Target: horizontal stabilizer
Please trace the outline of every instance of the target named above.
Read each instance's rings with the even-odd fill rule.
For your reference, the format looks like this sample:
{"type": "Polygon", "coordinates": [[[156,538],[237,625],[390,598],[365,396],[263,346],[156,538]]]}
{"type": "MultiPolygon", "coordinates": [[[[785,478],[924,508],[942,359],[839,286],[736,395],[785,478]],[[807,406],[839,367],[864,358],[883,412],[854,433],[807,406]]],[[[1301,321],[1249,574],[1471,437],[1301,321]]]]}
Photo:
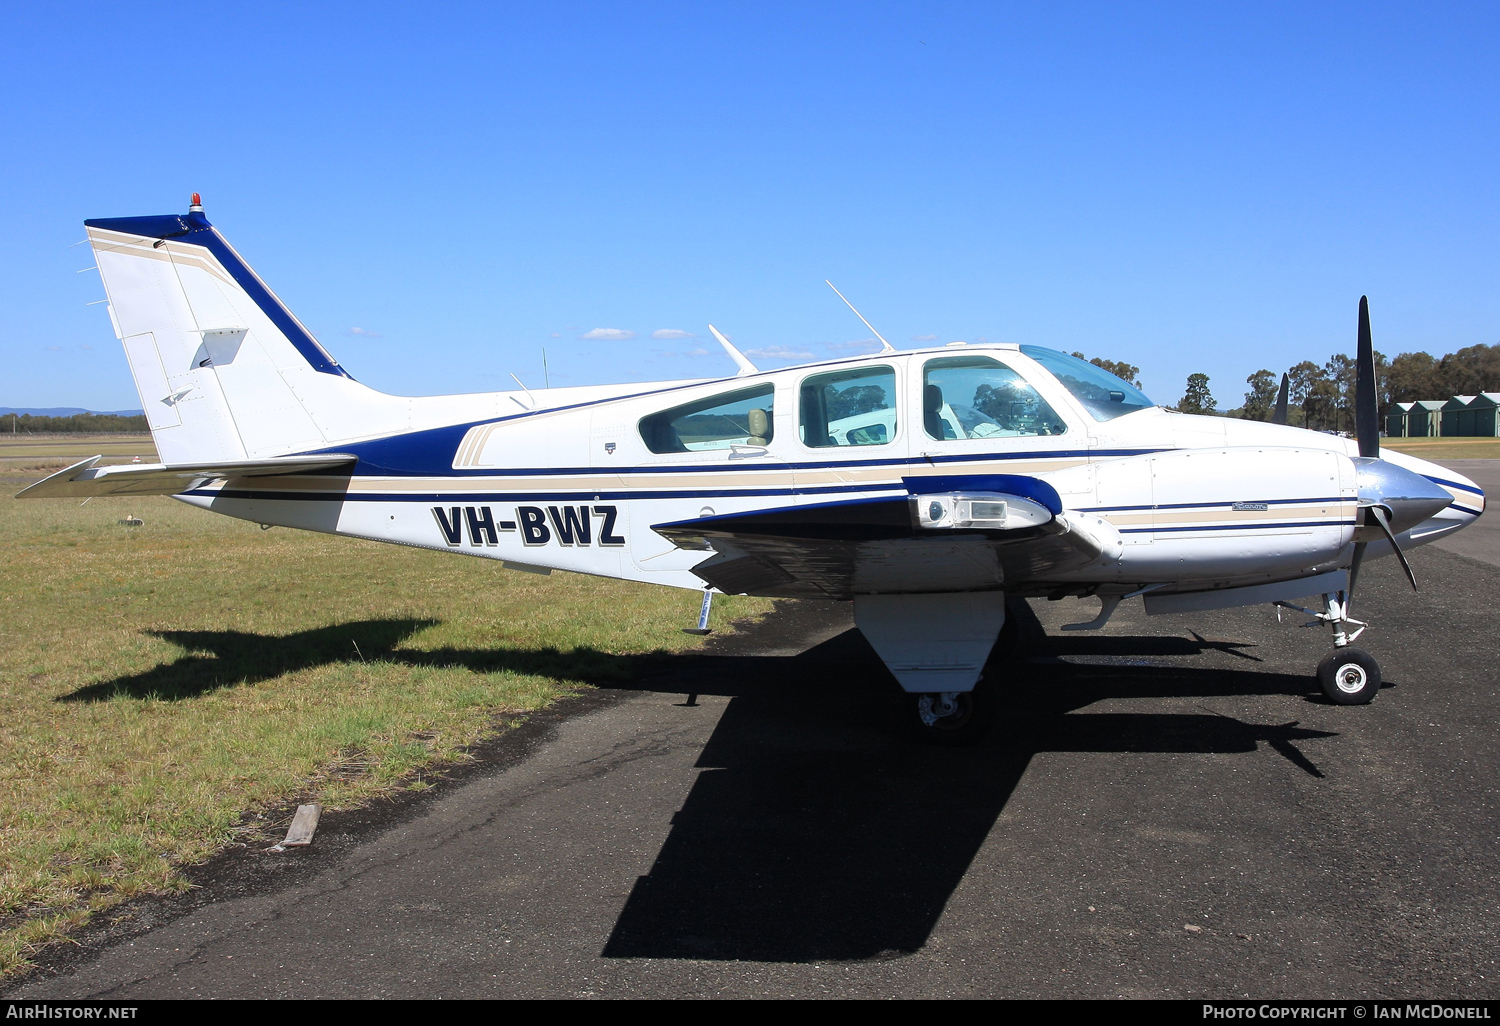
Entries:
{"type": "Polygon", "coordinates": [[[95,456],[69,467],[27,487],[17,494],[16,498],[79,497],[113,495],[175,495],[214,480],[291,474],[352,466],[358,457],[342,454],[328,454],[313,456],[295,456],[272,459],[190,464],[131,464],[96,467],[102,456],[95,456]]]}

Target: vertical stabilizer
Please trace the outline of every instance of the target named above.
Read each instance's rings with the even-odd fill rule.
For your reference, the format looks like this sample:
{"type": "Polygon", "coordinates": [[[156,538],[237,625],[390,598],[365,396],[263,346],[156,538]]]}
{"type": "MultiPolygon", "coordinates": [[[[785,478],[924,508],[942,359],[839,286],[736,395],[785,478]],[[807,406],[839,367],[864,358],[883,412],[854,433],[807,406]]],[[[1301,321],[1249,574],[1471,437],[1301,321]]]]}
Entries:
{"type": "Polygon", "coordinates": [[[334,441],[402,429],[406,421],[405,400],[377,393],[353,381],[208,222],[196,194],[188,214],[90,220],[85,222],[107,293],[116,334],[122,341],[161,458],[170,463],[262,458],[321,448],[334,441]]]}

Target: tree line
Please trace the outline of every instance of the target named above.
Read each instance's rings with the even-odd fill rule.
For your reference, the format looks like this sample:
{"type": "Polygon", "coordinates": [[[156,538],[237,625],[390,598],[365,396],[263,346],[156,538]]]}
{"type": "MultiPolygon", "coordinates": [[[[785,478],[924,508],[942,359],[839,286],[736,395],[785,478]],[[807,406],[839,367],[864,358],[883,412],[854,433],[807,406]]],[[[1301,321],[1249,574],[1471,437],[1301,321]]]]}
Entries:
{"type": "MultiPolygon", "coordinates": [[[[1388,409],[1396,403],[1500,391],[1500,345],[1479,344],[1436,358],[1425,352],[1403,352],[1392,360],[1375,351],[1377,401],[1382,421],[1388,409]]],[[[1322,365],[1306,360],[1286,370],[1289,384],[1288,423],[1317,430],[1353,431],[1357,370],[1355,358],[1338,352],[1322,365]]],[[[1249,375],[1243,403],[1238,409],[1219,411],[1204,373],[1189,374],[1183,399],[1174,407],[1184,413],[1228,416],[1263,421],[1271,418],[1280,386],[1280,374],[1264,368],[1249,375]]]]}
{"type": "Polygon", "coordinates": [[[61,433],[144,433],[149,429],[144,415],[126,416],[107,414],[85,413],[62,417],[22,414],[10,414],[0,418],[0,432],[18,434],[61,433]]]}

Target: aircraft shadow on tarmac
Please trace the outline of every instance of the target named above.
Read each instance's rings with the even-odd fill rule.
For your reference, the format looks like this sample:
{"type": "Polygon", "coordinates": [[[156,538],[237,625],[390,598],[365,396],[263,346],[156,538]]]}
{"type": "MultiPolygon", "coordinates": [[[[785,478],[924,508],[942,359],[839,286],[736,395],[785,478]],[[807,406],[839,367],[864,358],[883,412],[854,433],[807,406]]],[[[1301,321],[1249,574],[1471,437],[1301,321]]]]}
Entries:
{"type": "Polygon", "coordinates": [[[1297,743],[1335,735],[1289,725],[1252,724],[1206,710],[1201,714],[1079,713],[1106,697],[1316,696],[1315,679],[1255,669],[1247,645],[1176,637],[1046,637],[1025,603],[1015,610],[1026,641],[1001,670],[1003,711],[985,743],[969,748],[931,748],[905,735],[910,699],[901,693],[862,636],[853,628],[795,657],[697,654],[618,656],[593,650],[410,650],[397,647],[432,621],[375,619],[278,637],[234,632],[155,632],[188,650],[182,658],[143,673],[89,685],[58,700],[97,701],[124,694],[188,700],[219,687],[250,685],[286,672],[354,658],[535,673],[612,688],[721,695],[731,698],[698,761],[699,773],[649,874],[638,879],[604,948],[603,956],[805,962],[899,957],[921,948],[1034,755],[1044,752],[1251,753],[1264,743],[1304,774],[1323,776],[1297,743]],[[1244,670],[1212,669],[1162,660],[1215,651],[1246,658],[1244,670]]]}
{"type": "Polygon", "coordinates": [[[1249,753],[1265,743],[1305,774],[1323,776],[1296,743],[1335,735],[1291,725],[1258,725],[1215,714],[1081,714],[1074,711],[1110,696],[1311,695],[1318,687],[1311,677],[1130,662],[1131,657],[1187,655],[1246,647],[1178,638],[1035,638],[1005,669],[1003,714],[984,744],[971,748],[928,748],[902,736],[899,727],[913,714],[867,643],[852,629],[793,659],[723,659],[718,689],[701,680],[699,688],[734,695],[699,760],[700,772],[649,874],[639,878],[603,951],[604,956],[799,962],[895,958],[921,948],[1034,755],[1040,752],[1249,753]],[[1109,664],[1066,662],[1063,656],[1120,657],[1109,664]]]}

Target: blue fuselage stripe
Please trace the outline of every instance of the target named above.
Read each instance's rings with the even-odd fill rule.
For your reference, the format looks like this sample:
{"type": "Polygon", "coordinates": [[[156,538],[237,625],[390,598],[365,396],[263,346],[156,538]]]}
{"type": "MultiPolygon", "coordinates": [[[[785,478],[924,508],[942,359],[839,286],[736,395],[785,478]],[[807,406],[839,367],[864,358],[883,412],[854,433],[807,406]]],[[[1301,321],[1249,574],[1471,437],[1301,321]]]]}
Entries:
{"type": "Polygon", "coordinates": [[[1473,484],[1465,484],[1429,475],[1424,475],[1427,480],[1445,487],[1453,488],[1483,497],[1484,497],[1484,491],[1473,484]]]}
{"type": "Polygon", "coordinates": [[[590,499],[617,501],[648,499],[747,497],[884,492],[907,493],[904,485],[898,483],[882,485],[841,486],[793,488],[633,491],[586,488],[563,491],[513,491],[448,493],[443,491],[386,493],[360,492],[288,492],[280,490],[226,489],[196,489],[182,494],[203,496],[263,500],[366,502],[445,502],[460,503],[518,501],[524,502],[590,499]]]}

